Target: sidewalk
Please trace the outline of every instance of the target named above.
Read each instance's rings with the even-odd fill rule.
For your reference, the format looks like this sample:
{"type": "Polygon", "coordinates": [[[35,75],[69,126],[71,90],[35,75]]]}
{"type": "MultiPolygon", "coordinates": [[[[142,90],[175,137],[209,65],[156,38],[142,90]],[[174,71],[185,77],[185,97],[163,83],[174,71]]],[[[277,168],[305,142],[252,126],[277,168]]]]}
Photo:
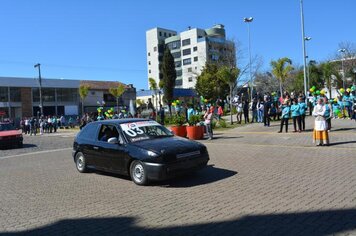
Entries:
{"type": "MultiPolygon", "coordinates": [[[[285,133],[285,129],[283,129],[283,133],[278,133],[280,126],[280,121],[272,121],[270,127],[266,127],[261,123],[249,123],[245,125],[242,121],[243,126],[228,130],[216,132],[214,142],[221,142],[225,139],[237,138],[235,142],[244,143],[254,143],[257,145],[275,145],[301,147],[314,147],[312,137],[312,133],[314,121],[314,117],[308,116],[306,118],[306,131],[301,133],[293,133],[294,130],[292,120],[289,121],[288,133],[285,133]]],[[[356,148],[356,123],[354,120],[344,119],[332,119],[332,128],[329,134],[330,142],[330,147],[345,148],[356,148]]],[[[230,116],[224,118],[226,122],[230,122],[230,116]]],[[[236,116],[234,121],[236,124],[236,116]]]]}

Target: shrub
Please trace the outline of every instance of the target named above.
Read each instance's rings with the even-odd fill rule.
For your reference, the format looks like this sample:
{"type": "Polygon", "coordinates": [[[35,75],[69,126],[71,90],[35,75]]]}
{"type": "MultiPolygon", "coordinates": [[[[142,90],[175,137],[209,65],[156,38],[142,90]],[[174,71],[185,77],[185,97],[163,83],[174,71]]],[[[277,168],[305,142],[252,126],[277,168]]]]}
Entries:
{"type": "Polygon", "coordinates": [[[196,126],[199,122],[200,124],[201,119],[201,116],[199,115],[191,115],[188,121],[189,126],[196,126]]]}
{"type": "Polygon", "coordinates": [[[185,116],[176,114],[172,116],[171,120],[171,124],[178,126],[181,126],[186,123],[186,119],[185,116]]]}

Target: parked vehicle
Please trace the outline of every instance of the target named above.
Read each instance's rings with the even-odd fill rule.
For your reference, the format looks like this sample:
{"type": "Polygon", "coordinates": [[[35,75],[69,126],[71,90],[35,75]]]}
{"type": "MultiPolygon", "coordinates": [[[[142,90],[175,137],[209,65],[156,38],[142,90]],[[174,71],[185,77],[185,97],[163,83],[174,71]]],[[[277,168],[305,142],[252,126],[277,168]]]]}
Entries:
{"type": "Polygon", "coordinates": [[[91,168],[126,175],[130,175],[133,182],[139,185],[145,185],[151,180],[163,180],[181,174],[198,170],[205,167],[209,160],[209,155],[206,146],[200,143],[175,136],[167,129],[155,121],[144,119],[119,119],[117,120],[108,120],[93,122],[86,125],[77,135],[74,141],[73,148],[73,156],[78,172],[85,172],[91,168]]]}
{"type": "Polygon", "coordinates": [[[15,146],[21,148],[23,147],[23,138],[21,130],[17,130],[11,123],[0,123],[0,147],[3,148],[10,148],[15,146]]]}

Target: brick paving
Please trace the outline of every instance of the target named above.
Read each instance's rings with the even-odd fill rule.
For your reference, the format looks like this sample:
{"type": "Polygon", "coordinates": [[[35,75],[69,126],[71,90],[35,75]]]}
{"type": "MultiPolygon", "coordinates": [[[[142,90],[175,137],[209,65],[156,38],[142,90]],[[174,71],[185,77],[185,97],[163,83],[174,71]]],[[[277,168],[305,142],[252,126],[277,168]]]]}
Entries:
{"type": "MultiPolygon", "coordinates": [[[[277,134],[278,128],[275,123],[270,127],[264,127],[260,124],[253,124],[224,132],[218,132],[213,141],[203,141],[208,147],[211,158],[209,167],[193,175],[169,181],[153,183],[146,187],[135,186],[127,177],[98,173],[80,174],[76,170],[69,150],[52,150],[70,146],[73,138],[65,135],[48,137],[39,151],[54,151],[25,155],[16,155],[15,150],[7,150],[7,154],[0,153],[5,158],[0,160],[0,235],[24,234],[29,235],[356,235],[356,123],[349,120],[334,120],[334,130],[329,134],[334,145],[327,147],[315,147],[312,142],[311,132],[299,133],[277,134]]],[[[313,121],[309,120],[308,130],[313,121]]],[[[43,137],[36,137],[39,141],[43,137]]]]}

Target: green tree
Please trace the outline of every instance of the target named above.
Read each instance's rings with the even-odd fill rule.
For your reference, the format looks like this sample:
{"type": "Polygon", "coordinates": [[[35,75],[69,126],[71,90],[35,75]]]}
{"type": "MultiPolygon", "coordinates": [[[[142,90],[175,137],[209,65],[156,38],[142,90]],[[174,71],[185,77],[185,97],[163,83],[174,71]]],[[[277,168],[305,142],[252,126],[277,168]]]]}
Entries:
{"type": "Polygon", "coordinates": [[[90,89],[90,86],[88,85],[82,84],[84,85],[80,85],[79,90],[79,94],[81,99],[82,107],[82,116],[84,113],[84,101],[88,94],[90,89]]]}
{"type": "Polygon", "coordinates": [[[163,89],[164,94],[164,98],[169,108],[170,116],[172,116],[171,107],[172,102],[174,97],[174,90],[176,78],[176,74],[175,65],[174,59],[168,47],[166,47],[164,53],[163,57],[162,70],[163,77],[162,80],[164,82],[160,82],[160,86],[161,84],[163,89]]]}
{"type": "Polygon", "coordinates": [[[156,82],[154,78],[149,78],[149,89],[153,91],[155,99],[155,102],[156,110],[158,106],[157,101],[158,87],[156,82]]]}
{"type": "Polygon", "coordinates": [[[114,96],[116,99],[117,112],[119,112],[119,99],[125,91],[125,85],[121,84],[120,84],[115,88],[109,88],[109,90],[110,94],[114,96]]]}
{"type": "Polygon", "coordinates": [[[198,93],[202,96],[207,99],[211,99],[215,100],[219,98],[225,97],[229,92],[229,85],[224,80],[223,81],[219,75],[218,77],[219,66],[216,64],[206,63],[206,64],[203,70],[199,76],[198,76],[195,88],[198,93]]]}
{"type": "MultiPolygon", "coordinates": [[[[232,99],[232,96],[233,90],[236,86],[238,77],[240,73],[240,69],[235,67],[222,66],[218,71],[217,74],[220,80],[224,81],[227,85],[228,84],[230,91],[229,90],[230,99],[232,99]]],[[[231,124],[233,124],[232,113],[232,104],[230,101],[230,118],[231,124]]]]}
{"type": "Polygon", "coordinates": [[[271,61],[272,73],[279,81],[280,85],[280,91],[281,95],[283,94],[282,85],[283,85],[290,74],[290,72],[294,69],[292,66],[292,62],[290,58],[284,57],[285,58],[281,58],[276,61],[271,61]]]}

